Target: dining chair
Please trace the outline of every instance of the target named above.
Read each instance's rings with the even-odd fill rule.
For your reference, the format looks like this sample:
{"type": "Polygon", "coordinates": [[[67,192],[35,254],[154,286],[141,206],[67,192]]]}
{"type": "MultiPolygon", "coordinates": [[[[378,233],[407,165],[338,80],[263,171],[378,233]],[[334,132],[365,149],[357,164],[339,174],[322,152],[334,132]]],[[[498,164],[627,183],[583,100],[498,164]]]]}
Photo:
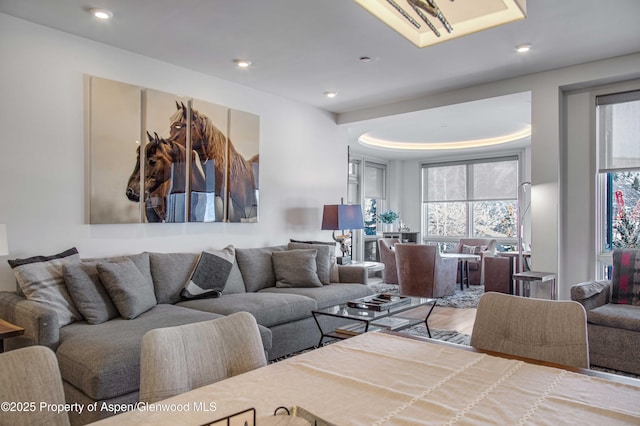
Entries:
{"type": "Polygon", "coordinates": [[[444,258],[440,256],[438,245],[410,244],[399,243],[395,245],[395,251],[399,285],[399,294],[408,296],[437,298],[455,294],[457,265],[457,260],[444,258]]]}
{"type": "Polygon", "coordinates": [[[396,263],[395,250],[393,249],[394,245],[400,242],[400,240],[395,238],[381,238],[377,240],[378,245],[378,249],[380,260],[383,263],[385,267],[383,271],[383,282],[390,284],[398,284],[398,276],[396,263]]]}
{"type": "Polygon", "coordinates": [[[229,377],[241,374],[266,365],[266,358],[258,326],[254,317],[246,312],[239,312],[227,316],[207,321],[179,326],[155,329],[148,332],[143,337],[141,351],[140,402],[153,403],[229,377]]]}
{"type": "Polygon", "coordinates": [[[478,306],[470,343],[474,347],[544,361],[581,368],[589,368],[589,359],[586,314],[584,308],[578,302],[537,299],[492,292],[488,292],[481,297],[478,306]]]}
{"type": "Polygon", "coordinates": [[[41,407],[42,403],[51,404],[50,407],[60,407],[65,405],[65,396],[57,359],[53,351],[46,346],[30,346],[0,354],[0,400],[11,408],[15,402],[15,410],[4,409],[0,410],[0,425],[70,425],[68,413],[63,410],[48,409],[41,407]]]}

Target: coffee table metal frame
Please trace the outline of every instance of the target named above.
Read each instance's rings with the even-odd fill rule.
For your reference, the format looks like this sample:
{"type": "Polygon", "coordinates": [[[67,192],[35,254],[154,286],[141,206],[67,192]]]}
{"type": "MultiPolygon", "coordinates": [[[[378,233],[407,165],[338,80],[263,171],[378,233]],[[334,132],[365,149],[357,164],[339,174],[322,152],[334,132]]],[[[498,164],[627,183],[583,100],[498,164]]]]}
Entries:
{"type": "MultiPolygon", "coordinates": [[[[323,309],[313,310],[312,315],[320,331],[321,335],[318,346],[321,346],[324,338],[342,339],[346,339],[354,336],[350,334],[339,333],[334,329],[331,331],[325,331],[322,326],[319,317],[324,316],[328,316],[346,319],[352,321],[362,322],[364,326],[363,332],[368,332],[371,325],[376,326],[375,321],[389,317],[396,317],[408,320],[409,321],[391,330],[400,330],[424,322],[429,337],[431,337],[428,320],[437,303],[437,298],[432,298],[410,297],[410,303],[396,306],[380,311],[364,309],[360,309],[349,307],[347,303],[331,306],[323,309]],[[420,307],[430,304],[432,305],[424,319],[402,317],[398,314],[420,307]]],[[[381,328],[388,329],[388,327],[380,326],[381,328]]]]}

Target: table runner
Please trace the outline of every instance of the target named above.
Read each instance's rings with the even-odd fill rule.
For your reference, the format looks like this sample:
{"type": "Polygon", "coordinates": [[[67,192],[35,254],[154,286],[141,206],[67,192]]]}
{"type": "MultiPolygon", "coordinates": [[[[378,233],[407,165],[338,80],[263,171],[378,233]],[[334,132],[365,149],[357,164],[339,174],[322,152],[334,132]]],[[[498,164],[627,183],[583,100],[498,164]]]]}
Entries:
{"type": "Polygon", "coordinates": [[[640,424],[640,387],[613,382],[559,369],[512,360],[382,333],[368,333],[337,343],[165,400],[165,404],[183,404],[181,412],[151,412],[148,407],[104,420],[100,424],[132,424],[141,425],[202,424],[250,407],[255,407],[259,416],[270,415],[278,406],[299,406],[330,422],[340,425],[398,425],[435,424],[439,425],[522,424],[548,425],[571,424],[615,425],[640,424]],[[215,404],[215,412],[198,410],[201,404],[215,404]]]}

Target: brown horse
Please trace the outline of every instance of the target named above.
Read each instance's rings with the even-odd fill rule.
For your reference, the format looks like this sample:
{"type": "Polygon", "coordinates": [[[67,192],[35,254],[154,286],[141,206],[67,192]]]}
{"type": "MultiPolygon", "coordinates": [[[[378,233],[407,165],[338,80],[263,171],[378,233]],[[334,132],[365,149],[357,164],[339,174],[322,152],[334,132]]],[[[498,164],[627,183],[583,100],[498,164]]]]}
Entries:
{"type": "MultiPolygon", "coordinates": [[[[146,207],[146,214],[148,222],[163,222],[167,220],[166,204],[169,193],[184,193],[186,189],[186,149],[180,145],[159,137],[155,132],[153,137],[147,132],[149,142],[145,148],[144,198],[146,207]]],[[[140,150],[138,146],[136,164],[128,182],[126,194],[130,201],[140,202],[140,150]]],[[[204,174],[200,166],[200,162],[196,152],[192,152],[191,191],[205,191],[206,186],[204,174]]]]}
{"type": "MultiPolygon", "coordinates": [[[[257,183],[257,173],[254,177],[254,166],[257,172],[259,160],[258,154],[249,161],[245,160],[236,150],[232,143],[210,120],[207,116],[200,114],[195,110],[191,108],[191,132],[192,148],[200,157],[204,161],[213,159],[215,171],[215,194],[222,197],[225,192],[225,176],[228,172],[227,178],[230,205],[228,217],[229,221],[238,222],[242,219],[255,219],[257,215],[257,199],[256,195],[257,183]],[[227,157],[229,161],[229,166],[227,171],[227,157]]],[[[186,146],[187,120],[188,109],[184,104],[176,102],[177,111],[171,118],[170,136],[169,140],[182,146],[186,146]]]]}

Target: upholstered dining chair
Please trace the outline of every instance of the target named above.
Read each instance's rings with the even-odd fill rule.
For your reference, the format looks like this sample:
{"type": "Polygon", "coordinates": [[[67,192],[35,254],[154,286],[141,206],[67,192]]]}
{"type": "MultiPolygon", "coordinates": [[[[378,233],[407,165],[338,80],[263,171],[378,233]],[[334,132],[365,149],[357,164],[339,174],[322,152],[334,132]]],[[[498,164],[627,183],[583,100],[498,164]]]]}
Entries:
{"type": "Polygon", "coordinates": [[[479,301],[470,343],[474,347],[544,361],[581,368],[589,368],[589,359],[586,314],[584,308],[578,302],[536,299],[516,296],[493,292],[483,294],[479,301]]]}
{"type": "Polygon", "coordinates": [[[440,256],[438,245],[408,244],[400,243],[395,245],[395,251],[399,285],[399,294],[409,296],[437,298],[454,294],[456,283],[457,259],[444,258],[440,256]]]}
{"type": "Polygon", "coordinates": [[[58,404],[65,404],[65,396],[57,359],[53,351],[46,346],[31,346],[0,354],[0,400],[4,403],[14,402],[22,405],[23,409],[13,411],[4,409],[0,411],[0,425],[70,425],[69,417],[66,411],[41,409],[40,403],[58,404]],[[31,403],[37,404],[34,406],[24,405],[31,403]]]}
{"type": "Polygon", "coordinates": [[[266,365],[266,358],[259,330],[255,318],[247,312],[240,312],[212,320],[180,326],[155,329],[146,333],[142,339],[141,357],[140,402],[151,403],[255,369],[266,365]]]}
{"type": "Polygon", "coordinates": [[[393,249],[394,245],[400,242],[400,240],[395,238],[382,238],[377,241],[380,260],[386,268],[383,271],[383,282],[390,284],[398,284],[398,276],[396,263],[395,250],[393,249]]]}

